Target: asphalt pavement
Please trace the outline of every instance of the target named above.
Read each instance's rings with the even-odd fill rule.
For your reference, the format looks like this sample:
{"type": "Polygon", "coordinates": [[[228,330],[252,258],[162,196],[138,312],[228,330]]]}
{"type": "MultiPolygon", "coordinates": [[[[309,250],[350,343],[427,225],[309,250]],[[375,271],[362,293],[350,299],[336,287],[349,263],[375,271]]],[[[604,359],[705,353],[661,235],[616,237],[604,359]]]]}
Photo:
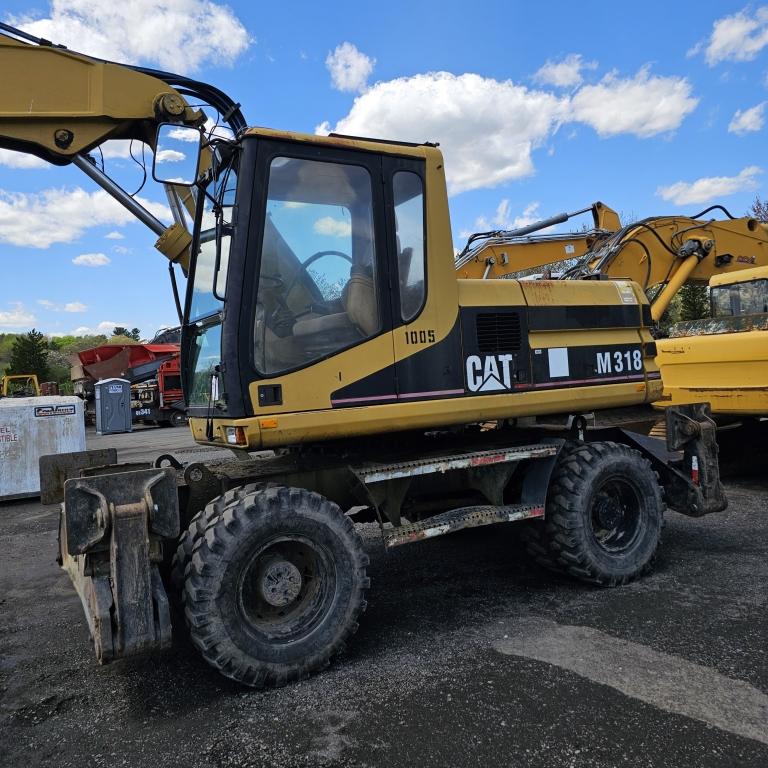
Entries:
{"type": "MultiPolygon", "coordinates": [[[[371,558],[369,608],[346,652],[325,672],[301,683],[276,690],[252,691],[230,683],[201,660],[178,628],[172,651],[156,657],[96,665],[78,597],[55,563],[56,509],[42,507],[37,500],[0,504],[0,766],[270,766],[496,766],[733,768],[768,767],[768,479],[765,474],[728,481],[729,510],[697,520],[669,514],[656,570],[641,581],[616,589],[591,588],[543,571],[526,560],[514,524],[472,530],[383,553],[376,525],[361,526],[371,558]]],[[[125,460],[172,451],[185,460],[200,458],[185,429],[144,431],[114,438],[125,460]]],[[[105,439],[90,436],[91,447],[103,447],[105,439]]]]}

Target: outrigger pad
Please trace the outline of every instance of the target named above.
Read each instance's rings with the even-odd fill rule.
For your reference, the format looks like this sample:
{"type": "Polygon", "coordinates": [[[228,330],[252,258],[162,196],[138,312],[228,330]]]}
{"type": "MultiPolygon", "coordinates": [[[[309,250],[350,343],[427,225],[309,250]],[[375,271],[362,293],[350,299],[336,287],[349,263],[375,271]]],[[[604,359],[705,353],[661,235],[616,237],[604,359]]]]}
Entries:
{"type": "Polygon", "coordinates": [[[66,513],[66,530],[67,552],[72,555],[82,554],[103,540],[113,524],[114,513],[140,504],[145,515],[148,531],[164,538],[176,538],[179,534],[180,521],[175,470],[170,467],[68,479],[64,487],[64,502],[66,513]]]}
{"type": "Polygon", "coordinates": [[[70,576],[84,607],[97,658],[102,664],[126,656],[169,647],[171,640],[171,626],[169,605],[158,569],[162,556],[162,539],[176,540],[179,530],[179,514],[175,470],[170,467],[73,478],[64,483],[65,501],[61,511],[60,540],[61,563],[70,576]]]}

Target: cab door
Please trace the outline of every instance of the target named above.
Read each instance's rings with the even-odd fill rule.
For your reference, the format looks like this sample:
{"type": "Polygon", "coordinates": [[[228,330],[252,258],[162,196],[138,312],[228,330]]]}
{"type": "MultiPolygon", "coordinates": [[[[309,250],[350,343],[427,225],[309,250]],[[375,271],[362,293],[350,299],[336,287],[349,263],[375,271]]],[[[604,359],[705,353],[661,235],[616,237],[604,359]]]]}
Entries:
{"type": "Polygon", "coordinates": [[[248,314],[253,331],[251,397],[256,414],[306,411],[390,402],[396,399],[393,359],[390,284],[381,155],[342,148],[316,147],[302,143],[261,140],[256,163],[253,219],[262,224],[248,257],[254,266],[255,300],[248,314]]]}
{"type": "Polygon", "coordinates": [[[385,193],[387,200],[391,286],[391,306],[396,382],[398,401],[407,402],[460,396],[464,394],[460,354],[461,344],[455,297],[455,278],[450,251],[445,254],[445,263],[439,264],[448,274],[436,275],[434,262],[431,275],[429,265],[440,254],[428,254],[427,163],[423,160],[389,157],[384,159],[385,193]],[[442,290],[446,279],[453,282],[453,292],[442,290]]]}

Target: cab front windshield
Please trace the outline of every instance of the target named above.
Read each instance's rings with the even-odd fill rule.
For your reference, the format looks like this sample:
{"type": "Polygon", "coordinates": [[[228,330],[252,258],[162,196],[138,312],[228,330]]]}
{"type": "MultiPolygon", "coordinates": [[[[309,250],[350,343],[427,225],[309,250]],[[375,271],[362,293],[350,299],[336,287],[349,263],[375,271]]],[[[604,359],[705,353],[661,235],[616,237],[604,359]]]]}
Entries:
{"type": "Polygon", "coordinates": [[[376,293],[377,281],[371,175],[366,168],[354,165],[284,157],[271,160],[266,203],[266,218],[261,252],[254,324],[254,354],[257,370],[268,375],[296,368],[339,351],[378,333],[381,326],[376,293]]]}
{"type": "Polygon", "coordinates": [[[195,325],[194,345],[192,350],[189,404],[210,406],[215,403],[221,388],[216,369],[221,359],[221,340],[220,313],[223,307],[232,235],[232,216],[237,178],[237,154],[231,154],[223,160],[221,152],[214,151],[212,179],[198,198],[198,226],[200,231],[192,284],[189,295],[187,322],[195,325]]]}
{"type": "Polygon", "coordinates": [[[721,317],[742,316],[768,313],[768,279],[760,279],[728,285],[713,287],[710,292],[713,317],[721,317]]]}

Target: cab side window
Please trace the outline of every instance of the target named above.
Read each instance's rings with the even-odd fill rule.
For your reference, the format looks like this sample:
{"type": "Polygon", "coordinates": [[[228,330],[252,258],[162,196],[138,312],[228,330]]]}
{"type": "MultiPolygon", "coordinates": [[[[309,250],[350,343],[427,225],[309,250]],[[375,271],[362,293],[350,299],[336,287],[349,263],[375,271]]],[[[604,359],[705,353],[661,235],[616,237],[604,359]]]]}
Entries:
{"type": "Polygon", "coordinates": [[[424,302],[425,292],[425,255],[423,182],[418,174],[408,171],[398,171],[393,176],[393,189],[396,231],[397,259],[401,307],[401,315],[404,322],[409,322],[418,314],[424,302]]]}

